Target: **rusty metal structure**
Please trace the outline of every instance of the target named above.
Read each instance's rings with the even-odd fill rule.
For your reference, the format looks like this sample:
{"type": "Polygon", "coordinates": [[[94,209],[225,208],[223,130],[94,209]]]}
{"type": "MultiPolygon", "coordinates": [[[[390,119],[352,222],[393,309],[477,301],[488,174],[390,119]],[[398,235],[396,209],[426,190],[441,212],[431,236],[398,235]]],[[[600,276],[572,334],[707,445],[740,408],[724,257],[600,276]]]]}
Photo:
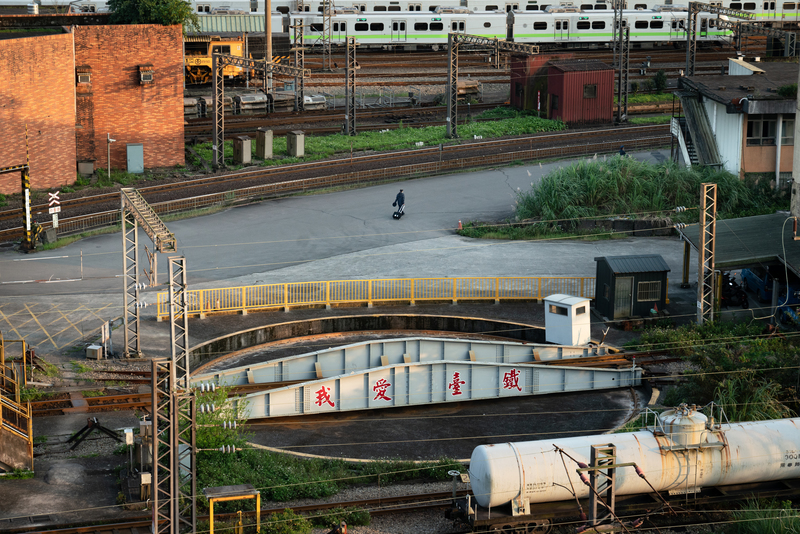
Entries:
{"type": "Polygon", "coordinates": [[[715,233],[717,198],[717,185],[713,183],[702,183],[701,188],[701,198],[699,228],[699,250],[697,312],[697,322],[701,326],[704,322],[714,320],[715,288],[715,233]]]}
{"type": "Polygon", "coordinates": [[[535,45],[522,44],[509,41],[466,34],[451,31],[448,35],[448,48],[449,52],[448,71],[447,105],[448,111],[446,122],[446,134],[448,138],[457,138],[458,67],[458,52],[460,47],[464,45],[473,45],[491,48],[497,58],[501,52],[513,53],[525,55],[539,54],[539,46],[535,45]]]}
{"type": "Polygon", "coordinates": [[[0,331],[0,433],[3,445],[0,449],[0,463],[15,469],[28,469],[32,471],[34,466],[32,412],[30,402],[26,402],[21,399],[21,390],[27,386],[27,359],[29,355],[27,344],[24,339],[5,339],[0,331]],[[19,343],[21,359],[7,359],[6,349],[8,345],[19,343]]]}
{"type": "Polygon", "coordinates": [[[321,41],[323,58],[323,70],[329,71],[333,70],[332,51],[332,23],[331,19],[335,9],[333,0],[322,0],[322,7],[323,29],[321,37],[321,41]]]}
{"type": "Polygon", "coordinates": [[[140,290],[144,288],[144,284],[139,282],[138,226],[140,225],[154,244],[154,252],[168,253],[176,251],[176,240],[174,234],[170,232],[165,224],[135,188],[122,188],[121,193],[121,215],[123,255],[123,289],[124,321],[124,357],[141,357],[139,331],[140,309],[142,305],[140,298],[140,290]]]}
{"type": "Polygon", "coordinates": [[[223,68],[228,65],[236,65],[254,72],[266,72],[305,78],[310,77],[310,70],[299,67],[294,67],[281,65],[270,60],[260,60],[248,59],[222,54],[213,54],[212,74],[214,91],[213,103],[214,117],[214,138],[212,148],[214,160],[213,164],[215,168],[224,167],[224,83],[223,68]]]}
{"type": "Polygon", "coordinates": [[[345,99],[346,103],[345,120],[345,134],[352,136],[356,135],[356,71],[359,67],[356,58],[356,51],[357,45],[355,37],[347,37],[346,58],[346,76],[345,99]]]}
{"type": "Polygon", "coordinates": [[[626,27],[619,32],[619,42],[620,46],[618,72],[618,89],[617,93],[618,99],[617,123],[622,123],[627,121],[629,86],[629,72],[630,50],[630,28],[626,27]]]}
{"type": "MultiPolygon", "coordinates": [[[[292,51],[294,55],[294,66],[301,69],[304,68],[305,60],[304,31],[303,19],[295,18],[293,28],[293,40],[292,51]]],[[[294,111],[303,111],[304,107],[305,78],[302,76],[295,75],[294,79],[295,97],[294,111]]],[[[302,0],[298,0],[298,9],[302,9],[302,0]]]]}

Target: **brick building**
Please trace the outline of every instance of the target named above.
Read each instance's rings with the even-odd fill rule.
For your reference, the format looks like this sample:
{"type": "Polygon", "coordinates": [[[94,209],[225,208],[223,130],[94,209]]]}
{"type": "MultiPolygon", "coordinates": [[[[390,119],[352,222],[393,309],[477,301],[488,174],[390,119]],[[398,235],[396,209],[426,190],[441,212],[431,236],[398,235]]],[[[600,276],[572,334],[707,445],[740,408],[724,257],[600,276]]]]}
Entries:
{"type": "MultiPolygon", "coordinates": [[[[77,176],[77,162],[86,162],[94,168],[107,167],[107,133],[117,141],[111,145],[112,168],[127,168],[126,143],[143,144],[145,167],[163,167],[184,164],[182,30],[180,26],[132,25],[127,26],[73,26],[70,33],[0,41],[0,72],[9,73],[0,79],[0,123],[4,124],[7,134],[0,150],[0,168],[25,162],[25,125],[28,123],[32,188],[43,189],[74,183],[77,176]]],[[[0,175],[0,193],[14,193],[20,190],[18,174],[0,175]]]]}

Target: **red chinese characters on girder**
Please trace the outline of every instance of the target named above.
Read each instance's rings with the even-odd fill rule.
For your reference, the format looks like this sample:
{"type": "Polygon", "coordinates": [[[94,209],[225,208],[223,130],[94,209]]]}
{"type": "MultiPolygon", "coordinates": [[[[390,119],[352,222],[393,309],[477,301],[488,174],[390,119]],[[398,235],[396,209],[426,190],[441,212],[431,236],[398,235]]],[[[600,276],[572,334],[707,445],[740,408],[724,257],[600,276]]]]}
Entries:
{"type": "Polygon", "coordinates": [[[386,395],[388,388],[392,386],[388,381],[382,378],[383,379],[378,380],[373,387],[373,391],[377,393],[376,394],[373,400],[384,400],[389,401],[392,399],[386,395]]]}
{"type": "Polygon", "coordinates": [[[452,389],[451,395],[455,396],[456,395],[462,395],[461,386],[466,382],[460,379],[460,372],[453,372],[453,378],[449,385],[448,384],[448,389],[452,389]]]}
{"type": "Polygon", "coordinates": [[[321,407],[325,403],[329,404],[332,408],[335,406],[333,401],[332,401],[329,393],[330,389],[323,386],[316,392],[316,399],[315,403],[321,407]]]}
{"type": "Polygon", "coordinates": [[[508,372],[504,373],[503,382],[503,388],[508,390],[512,389],[516,389],[522,391],[519,385],[519,381],[520,373],[517,369],[513,369],[508,372]]]}

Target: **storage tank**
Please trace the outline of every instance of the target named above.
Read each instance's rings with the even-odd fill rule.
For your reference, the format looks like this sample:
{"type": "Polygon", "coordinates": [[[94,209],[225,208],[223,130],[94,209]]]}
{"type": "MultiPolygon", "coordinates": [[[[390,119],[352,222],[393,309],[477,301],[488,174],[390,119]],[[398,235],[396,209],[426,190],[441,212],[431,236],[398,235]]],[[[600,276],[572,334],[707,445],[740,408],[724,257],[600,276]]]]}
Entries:
{"type": "MultiPolygon", "coordinates": [[[[628,433],[586,436],[556,440],[544,440],[479,446],[473,451],[469,470],[473,494],[482,507],[496,507],[514,500],[521,504],[559,501],[574,499],[569,488],[574,487],[578,498],[589,497],[589,488],[579,479],[577,461],[590,465],[591,445],[614,445],[616,449],[616,463],[635,463],[657,491],[695,492],[704,487],[788,479],[800,477],[800,418],[728,424],[721,425],[721,430],[706,428],[706,417],[687,406],[664,413],[659,424],[648,430],[628,433]],[[564,450],[563,460],[556,447],[564,450]]],[[[653,492],[646,481],[639,477],[633,467],[619,467],[615,471],[616,494],[624,495],[653,492]]]]}

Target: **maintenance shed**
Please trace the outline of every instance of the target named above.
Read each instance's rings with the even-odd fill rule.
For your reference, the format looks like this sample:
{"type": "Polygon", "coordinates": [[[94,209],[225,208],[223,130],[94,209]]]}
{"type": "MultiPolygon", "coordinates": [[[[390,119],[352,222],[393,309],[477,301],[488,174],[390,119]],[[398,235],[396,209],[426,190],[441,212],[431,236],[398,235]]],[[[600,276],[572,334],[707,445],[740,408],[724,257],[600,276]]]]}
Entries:
{"type": "Polygon", "coordinates": [[[671,270],[661,255],[631,255],[629,256],[601,257],[594,258],[597,263],[596,274],[596,310],[605,317],[615,319],[648,316],[654,307],[663,310],[667,302],[667,273],[671,270]]]}
{"type": "Polygon", "coordinates": [[[612,67],[598,60],[575,60],[551,61],[549,65],[547,88],[549,104],[548,108],[548,118],[555,119],[571,124],[609,123],[613,116],[613,101],[614,71],[612,67]]]}

